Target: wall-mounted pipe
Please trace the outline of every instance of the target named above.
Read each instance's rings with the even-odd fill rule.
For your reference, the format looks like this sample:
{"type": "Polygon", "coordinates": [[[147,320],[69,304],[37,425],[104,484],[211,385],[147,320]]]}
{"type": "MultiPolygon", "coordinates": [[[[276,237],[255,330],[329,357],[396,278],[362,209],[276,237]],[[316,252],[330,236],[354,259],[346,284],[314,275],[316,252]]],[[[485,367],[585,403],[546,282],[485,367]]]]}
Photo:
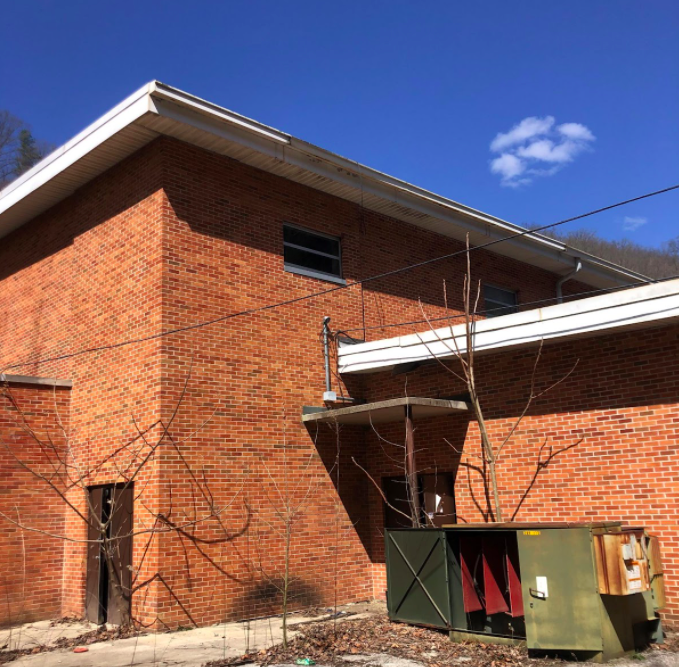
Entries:
{"type": "Polygon", "coordinates": [[[575,261],[575,268],[570,272],[558,280],[556,288],[557,303],[563,303],[563,295],[562,288],[563,284],[574,277],[582,268],[582,262],[580,258],[576,256],[575,261]]]}
{"type": "MultiPolygon", "coordinates": [[[[323,338],[325,373],[325,391],[323,395],[323,401],[326,403],[354,403],[355,399],[350,397],[338,396],[336,391],[332,391],[331,380],[331,368],[330,349],[329,349],[331,333],[329,323],[331,319],[330,316],[325,316],[323,320],[323,328],[322,332],[323,338]]],[[[342,392],[341,382],[337,381],[342,392]]]]}
{"type": "Polygon", "coordinates": [[[330,316],[325,316],[323,320],[323,340],[324,352],[325,374],[325,390],[326,394],[331,394],[331,380],[330,361],[329,340],[330,334],[329,323],[331,319],[330,316]]]}
{"type": "Polygon", "coordinates": [[[325,316],[323,320],[323,327],[322,331],[323,339],[325,373],[325,390],[323,396],[323,401],[327,403],[335,403],[338,399],[336,392],[332,391],[331,381],[330,354],[329,343],[331,334],[329,324],[331,319],[330,316],[325,316]]]}

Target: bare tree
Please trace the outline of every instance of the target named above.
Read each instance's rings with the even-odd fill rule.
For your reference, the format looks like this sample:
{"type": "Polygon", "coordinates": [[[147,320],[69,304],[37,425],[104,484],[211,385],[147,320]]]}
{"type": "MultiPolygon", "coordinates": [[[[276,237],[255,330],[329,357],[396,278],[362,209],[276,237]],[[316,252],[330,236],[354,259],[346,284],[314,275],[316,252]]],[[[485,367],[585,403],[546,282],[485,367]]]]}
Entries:
{"type": "Polygon", "coordinates": [[[42,463],[38,465],[28,460],[8,442],[2,443],[11,458],[47,489],[51,490],[65,510],[87,533],[87,538],[79,538],[76,532],[48,532],[31,524],[29,519],[0,513],[5,520],[25,531],[34,532],[97,550],[107,572],[114,603],[120,613],[121,625],[144,625],[134,615],[133,597],[156,582],[165,588],[194,624],[195,620],[160,571],[143,571],[154,539],[158,535],[170,533],[189,544],[224,575],[229,575],[215,563],[206,550],[209,546],[233,541],[249,528],[250,513],[246,503],[243,524],[236,530],[231,530],[224,517],[240,496],[242,487],[235,489],[226,502],[218,503],[205,470],[195,469],[184,454],[183,446],[204,427],[209,419],[184,439],[178,439],[172,435],[172,428],[185,396],[189,378],[187,377],[180,396],[169,419],[165,422],[160,420],[143,429],[133,417],[134,435],[100,458],[92,460],[74,443],[55,406],[59,435],[38,433],[31,425],[28,415],[7,384],[3,386],[2,398],[9,402],[15,413],[17,423],[42,452],[42,463]],[[173,491],[171,485],[166,496],[159,498],[145,492],[151,479],[150,470],[158,454],[165,449],[172,450],[189,484],[193,507],[173,507],[173,491]],[[93,481],[103,476],[113,480],[115,490],[103,512],[88,492],[93,481]],[[132,573],[125,572],[120,559],[121,544],[138,536],[145,541],[139,550],[140,555],[132,573]],[[116,522],[115,517],[126,491],[132,492],[134,506],[141,511],[135,513],[135,525],[116,522]],[[197,534],[201,526],[217,532],[217,537],[208,539],[197,534]]]}
{"type": "MultiPolygon", "coordinates": [[[[303,518],[310,502],[314,498],[321,481],[315,476],[312,467],[315,456],[315,445],[304,458],[293,463],[294,467],[291,471],[290,448],[285,427],[283,429],[282,456],[282,464],[280,474],[274,475],[266,462],[267,456],[263,454],[260,459],[264,475],[268,481],[264,486],[264,493],[267,500],[268,508],[261,507],[256,518],[268,529],[268,533],[283,544],[283,554],[282,567],[272,563],[267,554],[272,548],[267,539],[268,535],[256,530],[256,544],[259,573],[281,597],[283,647],[288,647],[288,619],[291,600],[301,594],[296,590],[299,580],[293,572],[294,542],[295,533],[303,518]]],[[[285,412],[282,420],[285,425],[285,412]]]]}
{"type": "MultiPolygon", "coordinates": [[[[463,284],[463,301],[464,349],[463,351],[454,332],[453,316],[449,316],[447,291],[445,280],[443,284],[444,306],[448,320],[447,331],[448,335],[444,337],[440,329],[435,329],[420,300],[420,309],[438,343],[442,344],[452,355],[459,364],[459,370],[454,369],[433,352],[429,343],[422,336],[418,336],[432,356],[448,372],[465,385],[469,396],[469,402],[478,425],[482,451],[481,466],[469,466],[482,474],[487,495],[492,495],[492,515],[497,522],[504,521],[497,476],[497,465],[504,449],[512,439],[523,420],[529,412],[535,401],[567,379],[577,367],[578,361],[559,379],[545,388],[538,390],[536,386],[536,379],[538,367],[542,354],[543,344],[541,340],[535,359],[531,375],[528,395],[522,409],[506,435],[497,442],[490,437],[483,410],[476,370],[474,343],[481,286],[480,280],[473,296],[469,239],[467,234],[466,271],[463,284]]],[[[554,459],[558,454],[575,446],[580,442],[551,454],[548,462],[554,459]]],[[[464,452],[448,442],[448,443],[460,457],[464,452]]],[[[537,474],[547,466],[540,463],[540,455],[538,461],[537,474]]],[[[529,488],[532,488],[537,478],[536,474],[529,488]]]]}
{"type": "Polygon", "coordinates": [[[23,127],[22,121],[5,110],[0,110],[0,189],[9,182],[13,178],[19,141],[19,133],[23,127]]]}
{"type": "Polygon", "coordinates": [[[36,139],[27,124],[6,110],[0,110],[0,189],[16,178],[20,176],[31,168],[38,162],[54,150],[55,146],[51,143],[36,139]]]}
{"type": "MultiPolygon", "coordinates": [[[[578,229],[568,232],[562,232],[557,227],[541,233],[563,242],[575,250],[579,250],[607,259],[651,278],[660,279],[679,275],[679,239],[675,238],[667,241],[659,247],[651,247],[626,238],[615,240],[605,239],[592,230],[584,229],[578,229]]],[[[676,221],[673,226],[671,222],[666,228],[671,229],[676,228],[676,221]]]]}

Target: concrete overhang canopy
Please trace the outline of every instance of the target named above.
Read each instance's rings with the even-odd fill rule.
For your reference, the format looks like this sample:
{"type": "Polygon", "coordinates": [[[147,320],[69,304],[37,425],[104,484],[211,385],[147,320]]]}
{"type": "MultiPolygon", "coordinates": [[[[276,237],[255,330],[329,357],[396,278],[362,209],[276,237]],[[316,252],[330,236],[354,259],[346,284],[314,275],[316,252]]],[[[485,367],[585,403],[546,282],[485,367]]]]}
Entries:
{"type": "MultiPolygon", "coordinates": [[[[355,203],[413,225],[462,241],[469,232],[471,244],[478,245],[526,231],[520,227],[350,160],[157,81],[151,81],[0,192],[0,238],[67,197],[80,187],[156,138],[169,136],[355,203]]],[[[519,260],[558,274],[569,274],[579,257],[583,265],[577,280],[596,287],[608,287],[646,282],[646,277],[537,233],[531,233],[493,246],[493,252],[519,260]]]]}
{"type": "MultiPolygon", "coordinates": [[[[484,354],[538,345],[542,341],[567,341],[619,332],[640,330],[679,322],[679,278],[546,307],[483,320],[475,323],[472,337],[475,354],[484,354]]],[[[466,355],[466,325],[460,324],[409,335],[349,345],[338,345],[338,369],[341,374],[386,371],[403,364],[455,358],[458,353],[466,355]]]]}
{"type": "Polygon", "coordinates": [[[27,385],[39,387],[60,388],[72,389],[73,384],[72,380],[51,378],[0,373],[0,386],[5,385],[27,385]]]}
{"type": "Polygon", "coordinates": [[[343,408],[322,410],[303,415],[301,420],[305,423],[317,422],[369,426],[373,424],[380,424],[398,422],[403,422],[405,417],[404,407],[411,407],[413,420],[423,419],[467,412],[468,408],[467,404],[461,401],[412,397],[403,397],[395,399],[357,405],[343,408]]]}

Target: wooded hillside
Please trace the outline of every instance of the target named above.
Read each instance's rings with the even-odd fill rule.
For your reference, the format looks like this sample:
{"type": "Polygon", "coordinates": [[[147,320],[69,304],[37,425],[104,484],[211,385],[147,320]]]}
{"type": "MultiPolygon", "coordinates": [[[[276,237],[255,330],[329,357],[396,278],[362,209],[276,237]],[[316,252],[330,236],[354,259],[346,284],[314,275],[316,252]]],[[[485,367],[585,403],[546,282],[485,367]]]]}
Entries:
{"type": "Polygon", "coordinates": [[[607,240],[588,230],[581,229],[570,232],[562,233],[557,230],[542,232],[545,234],[565,243],[574,248],[579,249],[596,256],[610,261],[654,279],[667,278],[673,276],[679,277],[679,236],[665,244],[660,248],[653,248],[625,239],[618,241],[607,240]]]}

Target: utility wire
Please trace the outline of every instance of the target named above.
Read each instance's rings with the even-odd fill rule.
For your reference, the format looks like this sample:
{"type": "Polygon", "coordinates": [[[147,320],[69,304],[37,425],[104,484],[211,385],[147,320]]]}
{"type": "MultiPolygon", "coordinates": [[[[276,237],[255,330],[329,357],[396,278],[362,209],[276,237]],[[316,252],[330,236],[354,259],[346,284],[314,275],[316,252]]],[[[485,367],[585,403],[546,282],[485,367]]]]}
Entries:
{"type": "MultiPolygon", "coordinates": [[[[398,364],[408,363],[414,361],[431,361],[435,360],[436,356],[428,350],[426,359],[417,352],[412,353],[416,356],[409,356],[403,357],[398,360],[398,364]]],[[[502,328],[502,332],[505,333],[514,329],[520,329],[526,326],[526,322],[520,320],[509,324],[505,324],[502,328]]],[[[667,295],[661,294],[646,299],[645,303],[657,302],[667,298],[667,295]]],[[[454,334],[452,330],[455,325],[453,324],[444,328],[450,331],[450,338],[458,338],[463,337],[467,334],[454,334]]],[[[608,310],[618,307],[618,304],[611,303],[597,309],[598,313],[608,310]]],[[[390,362],[394,362],[394,358],[382,357],[383,358],[371,359],[371,363],[390,362]]],[[[567,312],[552,318],[552,322],[569,318],[572,314],[567,312]]],[[[421,343],[427,346],[420,333],[417,332],[413,335],[418,337],[421,343]]],[[[434,343],[442,340],[438,335],[434,343]]],[[[350,350],[352,345],[344,349],[350,350]]],[[[451,350],[451,354],[455,354],[454,350],[451,350]]],[[[485,319],[483,322],[489,321],[485,319]]]]}
{"type": "Polygon", "coordinates": [[[134,339],[130,339],[107,345],[96,346],[57,356],[29,360],[7,366],[4,371],[29,365],[60,361],[92,353],[122,348],[129,345],[141,343],[180,333],[194,330],[240,317],[291,305],[363,284],[388,277],[471,252],[490,247],[494,245],[582,219],[638,201],[679,189],[679,183],[672,186],[631,198],[575,216],[530,230],[527,229],[483,244],[432,258],[416,263],[316,292],[274,303],[243,310],[212,319],[134,339]]]}
{"type": "MultiPolygon", "coordinates": [[[[369,327],[356,327],[347,329],[337,330],[336,335],[359,331],[368,331],[435,322],[454,319],[464,317],[463,313],[458,315],[448,315],[435,318],[391,323],[382,325],[376,325],[369,327]]],[[[612,287],[578,292],[572,295],[564,297],[564,301],[571,301],[571,297],[586,297],[629,289],[630,285],[620,285],[612,287]]],[[[558,297],[549,297],[547,298],[517,304],[516,308],[513,312],[522,312],[529,306],[534,306],[557,301],[558,297]]],[[[679,278],[679,274],[670,276],[659,279],[649,279],[636,284],[635,287],[652,284],[659,284],[679,278]]],[[[485,315],[489,312],[493,312],[503,310],[508,310],[513,307],[507,306],[506,308],[482,309],[474,311],[471,315],[485,315]]]]}

